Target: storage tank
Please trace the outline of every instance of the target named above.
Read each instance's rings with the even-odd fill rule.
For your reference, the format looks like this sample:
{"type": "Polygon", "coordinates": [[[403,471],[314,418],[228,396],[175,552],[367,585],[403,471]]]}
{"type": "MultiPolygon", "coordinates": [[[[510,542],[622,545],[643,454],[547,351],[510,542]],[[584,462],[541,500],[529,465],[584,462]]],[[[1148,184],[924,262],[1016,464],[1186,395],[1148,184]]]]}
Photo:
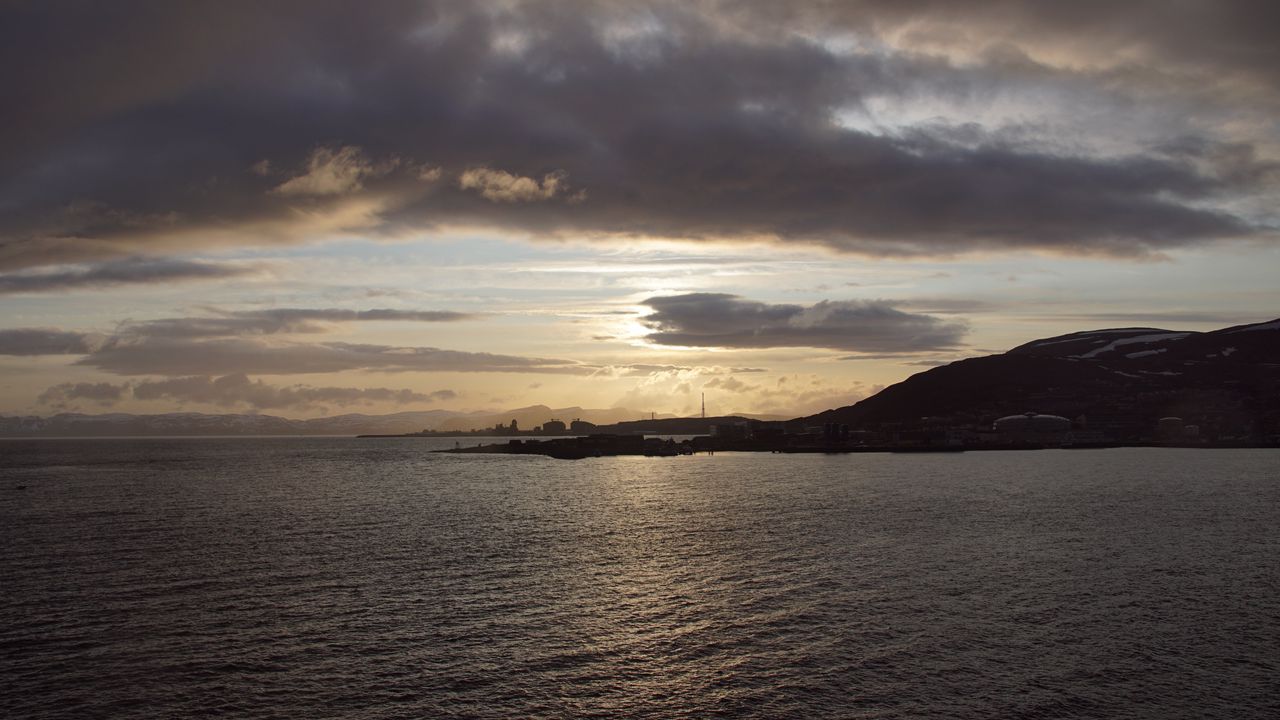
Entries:
{"type": "Polygon", "coordinates": [[[993,422],[993,429],[1005,442],[1045,445],[1057,445],[1066,441],[1071,431],[1071,420],[1061,416],[1028,412],[1021,414],[1002,417],[993,422]]]}

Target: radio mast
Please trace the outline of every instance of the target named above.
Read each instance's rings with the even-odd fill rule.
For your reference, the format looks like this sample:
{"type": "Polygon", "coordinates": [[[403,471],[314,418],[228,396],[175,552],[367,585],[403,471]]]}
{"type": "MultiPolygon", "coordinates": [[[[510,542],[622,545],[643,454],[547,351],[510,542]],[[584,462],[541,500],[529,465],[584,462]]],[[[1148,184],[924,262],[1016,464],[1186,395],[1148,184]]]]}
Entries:
{"type": "Polygon", "coordinates": [[[701,405],[701,416],[704,420],[706,416],[705,399],[705,392],[703,392],[701,396],[702,400],[701,405]]]}

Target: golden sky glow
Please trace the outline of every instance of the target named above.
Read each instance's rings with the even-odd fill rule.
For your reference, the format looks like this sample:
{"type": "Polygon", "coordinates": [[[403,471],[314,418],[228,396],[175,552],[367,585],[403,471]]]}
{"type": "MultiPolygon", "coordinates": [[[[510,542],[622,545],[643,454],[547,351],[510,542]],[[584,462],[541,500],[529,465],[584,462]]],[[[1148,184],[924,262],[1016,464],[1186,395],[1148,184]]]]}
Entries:
{"type": "Polygon", "coordinates": [[[286,13],[215,3],[106,8],[90,36],[74,12],[36,6],[4,23],[24,63],[6,63],[8,131],[0,142],[0,412],[262,412],[295,417],[424,409],[497,410],[536,404],[692,414],[705,392],[710,410],[795,416],[850,403],[919,370],[1048,336],[1089,328],[1139,326],[1203,331],[1277,316],[1280,63],[1263,7],[1208,2],[1167,5],[1089,3],[1050,11],[1037,4],[874,3],[404,3],[291,6],[286,13]]]}

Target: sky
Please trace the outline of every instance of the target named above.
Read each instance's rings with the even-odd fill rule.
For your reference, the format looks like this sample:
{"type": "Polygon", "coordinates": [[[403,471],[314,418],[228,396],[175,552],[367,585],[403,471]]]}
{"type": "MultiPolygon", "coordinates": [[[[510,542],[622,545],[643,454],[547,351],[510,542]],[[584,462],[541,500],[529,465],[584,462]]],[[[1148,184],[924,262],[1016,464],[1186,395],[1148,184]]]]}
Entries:
{"type": "Polygon", "coordinates": [[[75,412],[254,412],[296,417],[438,409],[493,411],[538,404],[692,415],[705,393],[708,412],[797,416],[850,404],[928,367],[1078,330],[1131,326],[1204,330],[1280,318],[1280,3],[1224,0],[1039,2],[935,0],[773,2],[769,0],[185,3],[16,0],[0,8],[0,351],[0,415],[75,412]]]}

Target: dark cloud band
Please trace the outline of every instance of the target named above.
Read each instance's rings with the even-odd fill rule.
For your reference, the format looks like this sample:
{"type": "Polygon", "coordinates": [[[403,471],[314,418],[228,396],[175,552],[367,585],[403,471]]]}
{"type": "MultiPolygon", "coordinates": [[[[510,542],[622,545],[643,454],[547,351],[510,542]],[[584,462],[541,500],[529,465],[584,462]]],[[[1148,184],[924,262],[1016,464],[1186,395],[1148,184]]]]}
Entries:
{"type": "MultiPolygon", "coordinates": [[[[1229,163],[1182,150],[1137,147],[1126,153],[1073,152],[1049,141],[1011,142],[989,128],[921,126],[886,134],[841,123],[842,114],[885,98],[964,99],[1035,76],[1035,87],[1077,86],[1121,110],[1175,83],[1152,68],[1185,45],[1200,77],[1251,79],[1253,105],[1276,104],[1276,42],[1259,42],[1275,11],[1247,2],[1105,4],[991,3],[957,15],[955,3],[654,2],[636,5],[584,2],[476,3],[447,2],[325,3],[29,3],[6,6],[0,21],[0,77],[6,88],[6,133],[0,140],[0,271],[230,244],[260,245],[343,233],[399,238],[452,226],[486,226],[534,236],[749,238],[815,243],[846,251],[892,255],[1016,248],[1131,256],[1226,238],[1275,236],[1267,220],[1243,215],[1236,200],[1273,191],[1276,165],[1210,127],[1184,147],[1235,147],[1229,163]],[[891,44],[876,34],[902,27],[946,27],[965,22],[978,38],[1032,44],[1079,39],[1079,28],[1108,27],[1108,53],[1149,58],[1153,65],[1113,76],[985,53],[979,42],[965,63],[891,44]],[[812,32],[864,38],[864,49],[835,49],[812,32]],[[1222,52],[1236,42],[1248,52],[1222,52]]],[[[1057,122],[1084,135],[1105,131],[1068,106],[1057,122]]]]}
{"type": "Polygon", "coordinates": [[[337,309],[278,308],[265,310],[218,312],[209,317],[193,317],[167,318],[126,324],[119,331],[120,336],[135,337],[182,339],[225,337],[295,333],[318,333],[327,331],[326,323],[377,322],[454,322],[476,318],[474,314],[449,311],[427,311],[388,309],[354,310],[337,309]]]}
{"type": "Polygon", "coordinates": [[[115,338],[99,349],[79,359],[75,363],[119,375],[161,375],[165,376],[216,375],[233,372],[261,375],[280,375],[326,373],[359,370],[398,372],[491,372],[587,374],[591,369],[571,361],[451,350],[428,347],[402,347],[366,344],[333,343],[272,343],[256,338],[223,338],[200,340],[181,338],[147,338],[142,340],[115,338]]]}
{"type": "Polygon", "coordinates": [[[905,312],[879,301],[824,301],[808,307],[788,304],[769,304],[747,300],[730,294],[696,293],[652,298],[643,303],[655,311],[641,319],[653,332],[646,337],[651,342],[664,345],[704,347],[739,348],[812,347],[872,353],[913,353],[954,348],[960,344],[968,328],[961,322],[947,322],[931,316],[905,312]]]}
{"type": "Polygon", "coordinates": [[[126,259],[55,272],[0,274],[0,295],[11,294],[82,290],[128,285],[149,285],[188,281],[214,280],[255,274],[258,268],[235,265],[206,262],[154,259],[126,259]]]}
{"type": "Polygon", "coordinates": [[[243,406],[255,409],[282,409],[305,410],[328,406],[345,406],[376,403],[400,405],[424,404],[456,398],[456,392],[447,389],[424,393],[407,389],[338,387],[320,387],[305,385],[278,386],[251,379],[241,373],[218,377],[196,376],[122,383],[65,383],[51,387],[38,397],[39,404],[64,409],[81,400],[107,407],[129,397],[145,401],[163,400],[184,404],[204,404],[224,407],[243,406]]]}
{"type": "Polygon", "coordinates": [[[93,351],[102,341],[103,337],[89,334],[48,328],[16,328],[0,330],[0,355],[21,356],[60,355],[84,355],[93,351]]]}

